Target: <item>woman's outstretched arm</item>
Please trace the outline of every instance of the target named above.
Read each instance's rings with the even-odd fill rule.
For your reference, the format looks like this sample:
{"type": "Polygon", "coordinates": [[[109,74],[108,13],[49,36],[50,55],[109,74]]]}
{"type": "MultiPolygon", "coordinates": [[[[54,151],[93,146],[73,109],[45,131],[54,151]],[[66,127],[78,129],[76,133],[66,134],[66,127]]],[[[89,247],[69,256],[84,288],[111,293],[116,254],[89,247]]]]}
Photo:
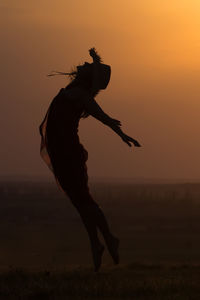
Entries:
{"type": "Polygon", "coordinates": [[[121,127],[121,122],[118,120],[112,118],[104,112],[94,99],[89,99],[91,100],[85,99],[84,100],[84,105],[87,112],[95,118],[100,121],[104,124],[108,126],[121,137],[123,141],[129,145],[131,148],[132,144],[131,144],[132,142],[134,146],[139,147],[141,146],[136,140],[131,137],[127,135],[121,130],[120,125],[121,127]]]}

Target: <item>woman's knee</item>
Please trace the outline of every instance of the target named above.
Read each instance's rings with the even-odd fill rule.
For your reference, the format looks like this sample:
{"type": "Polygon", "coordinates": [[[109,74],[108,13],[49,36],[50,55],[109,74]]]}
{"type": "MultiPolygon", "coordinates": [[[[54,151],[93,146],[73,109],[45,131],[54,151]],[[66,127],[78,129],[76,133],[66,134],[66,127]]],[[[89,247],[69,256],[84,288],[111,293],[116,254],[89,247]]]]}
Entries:
{"type": "Polygon", "coordinates": [[[94,201],[92,197],[89,195],[86,197],[82,196],[78,198],[75,197],[74,199],[72,196],[71,200],[72,204],[80,211],[88,213],[93,213],[99,208],[98,204],[94,201]]]}

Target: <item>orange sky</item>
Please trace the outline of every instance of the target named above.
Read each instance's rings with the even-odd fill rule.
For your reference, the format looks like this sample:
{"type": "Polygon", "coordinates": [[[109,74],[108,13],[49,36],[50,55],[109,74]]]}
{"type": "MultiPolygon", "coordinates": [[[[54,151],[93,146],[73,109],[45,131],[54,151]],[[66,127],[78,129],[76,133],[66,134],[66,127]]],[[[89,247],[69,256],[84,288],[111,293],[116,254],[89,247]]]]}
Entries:
{"type": "Polygon", "coordinates": [[[200,0],[170,0],[166,1],[154,0],[96,0],[52,1],[39,0],[0,0],[1,74],[2,98],[1,117],[1,138],[3,142],[0,149],[1,161],[0,175],[35,175],[50,176],[49,171],[39,156],[39,141],[38,127],[54,95],[67,83],[65,79],[60,77],[49,78],[44,75],[54,69],[69,71],[73,66],[86,61],[91,61],[87,50],[94,45],[103,57],[104,62],[112,66],[112,78],[107,90],[100,93],[97,99],[104,110],[113,117],[121,120],[125,132],[137,139],[144,146],[140,149],[134,149],[121,142],[120,138],[91,117],[80,123],[80,139],[89,153],[88,169],[91,178],[97,177],[193,179],[200,180],[200,164],[199,160],[200,146],[199,132],[200,58],[200,0]]]}

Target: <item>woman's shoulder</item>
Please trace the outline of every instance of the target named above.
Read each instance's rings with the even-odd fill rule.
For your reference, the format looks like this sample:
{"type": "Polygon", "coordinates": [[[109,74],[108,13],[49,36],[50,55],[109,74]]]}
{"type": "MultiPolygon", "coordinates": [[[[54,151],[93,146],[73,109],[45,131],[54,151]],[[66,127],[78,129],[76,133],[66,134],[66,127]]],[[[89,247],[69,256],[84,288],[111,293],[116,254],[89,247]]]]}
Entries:
{"type": "Polygon", "coordinates": [[[86,102],[92,99],[91,93],[85,89],[81,87],[73,87],[69,89],[63,89],[62,92],[64,96],[65,97],[72,103],[73,103],[74,106],[78,108],[84,108],[86,104],[86,102]]]}
{"type": "Polygon", "coordinates": [[[71,98],[77,98],[90,97],[90,92],[88,90],[78,86],[75,86],[68,89],[67,88],[61,89],[63,94],[64,93],[67,96],[71,98]]]}
{"type": "Polygon", "coordinates": [[[61,88],[58,93],[54,98],[51,103],[49,107],[49,111],[54,111],[56,107],[56,110],[63,109],[63,110],[68,109],[70,107],[76,110],[77,109],[83,109],[84,107],[84,106],[82,102],[82,98],[84,98],[84,91],[81,90],[81,89],[74,87],[73,87],[69,89],[63,88],[61,88]]]}

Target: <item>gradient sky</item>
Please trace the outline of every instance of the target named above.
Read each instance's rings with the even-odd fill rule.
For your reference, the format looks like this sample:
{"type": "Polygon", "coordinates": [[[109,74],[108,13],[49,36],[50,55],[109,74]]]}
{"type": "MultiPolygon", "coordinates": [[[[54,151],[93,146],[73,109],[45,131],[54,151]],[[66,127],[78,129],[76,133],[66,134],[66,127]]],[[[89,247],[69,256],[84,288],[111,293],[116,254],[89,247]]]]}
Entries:
{"type": "Polygon", "coordinates": [[[199,135],[200,121],[199,115],[200,109],[200,0],[169,0],[165,1],[155,0],[60,0],[56,1],[44,0],[0,0],[1,69],[1,105],[0,116],[1,145],[0,149],[1,161],[0,175],[29,175],[52,176],[40,157],[39,152],[40,137],[38,129],[50,102],[59,90],[68,83],[64,77],[45,77],[52,70],[69,71],[74,66],[85,61],[91,61],[88,52],[89,48],[95,46],[105,62],[112,66],[112,76],[108,89],[98,94],[97,101],[110,116],[121,120],[124,131],[142,144],[142,148],[130,148],[112,131],[91,117],[80,122],[80,139],[89,153],[88,168],[90,177],[146,178],[193,179],[200,180],[200,139],[199,135]]]}

